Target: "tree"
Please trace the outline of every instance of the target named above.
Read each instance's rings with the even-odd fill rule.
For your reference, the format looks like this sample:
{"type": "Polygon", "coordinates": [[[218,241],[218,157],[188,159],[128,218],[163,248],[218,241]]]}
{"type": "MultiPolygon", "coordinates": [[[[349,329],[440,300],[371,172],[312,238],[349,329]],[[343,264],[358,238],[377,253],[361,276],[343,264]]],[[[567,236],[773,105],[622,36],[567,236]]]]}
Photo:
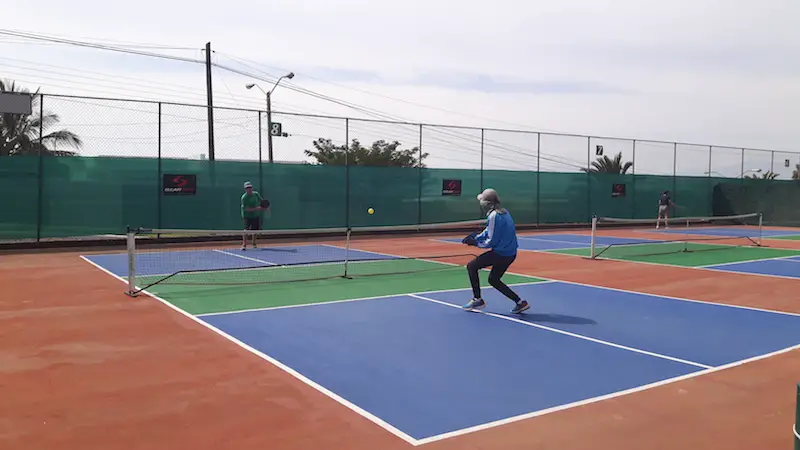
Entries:
{"type": "Polygon", "coordinates": [[[793,169],[792,178],[794,180],[800,180],[800,164],[796,164],[794,171],[793,169]]]}
{"type": "Polygon", "coordinates": [[[622,152],[619,152],[612,160],[607,156],[598,157],[596,161],[592,162],[591,167],[587,168],[580,168],[584,172],[602,173],[625,174],[633,166],[633,162],[628,161],[622,164],[622,152]]]}
{"type": "Polygon", "coordinates": [[[771,171],[768,171],[760,175],[755,174],[745,175],[744,178],[753,179],[760,179],[773,180],[777,178],[778,176],[779,175],[771,171]]]}
{"type": "Polygon", "coordinates": [[[420,158],[419,147],[403,150],[398,149],[402,145],[397,141],[389,142],[382,140],[377,140],[368,148],[361,145],[358,139],[353,139],[349,148],[345,145],[334,145],[330,139],[319,138],[311,143],[316,150],[304,150],[306,155],[315,159],[317,164],[328,165],[345,165],[345,160],[350,165],[397,167],[426,167],[421,161],[428,157],[428,153],[423,153],[420,158]]]}
{"type": "MultiPolygon", "coordinates": [[[[65,129],[50,131],[61,119],[58,115],[45,111],[44,115],[40,115],[39,103],[42,99],[38,95],[39,89],[33,94],[33,114],[29,115],[7,114],[0,114],[0,156],[21,155],[37,155],[40,150],[46,154],[56,156],[74,156],[76,152],[64,150],[51,150],[57,146],[64,146],[79,149],[83,144],[82,140],[74,133],[65,129]]],[[[28,90],[20,87],[13,81],[6,81],[0,80],[0,92],[16,92],[30,94],[28,90]]]]}

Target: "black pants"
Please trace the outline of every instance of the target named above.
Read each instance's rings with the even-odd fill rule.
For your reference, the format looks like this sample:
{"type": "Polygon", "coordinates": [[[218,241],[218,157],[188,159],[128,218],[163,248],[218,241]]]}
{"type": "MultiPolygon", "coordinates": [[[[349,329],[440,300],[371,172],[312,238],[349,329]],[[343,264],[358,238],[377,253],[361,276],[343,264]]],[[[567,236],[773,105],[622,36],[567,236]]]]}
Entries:
{"type": "Polygon", "coordinates": [[[491,250],[480,255],[467,264],[467,268],[472,288],[474,298],[481,298],[481,294],[479,276],[479,271],[484,268],[491,266],[492,268],[489,275],[489,283],[507,297],[515,302],[520,302],[520,297],[505,284],[502,282],[501,278],[516,259],[516,255],[510,256],[502,256],[491,250]]]}
{"type": "Polygon", "coordinates": [[[244,229],[247,230],[261,230],[261,218],[259,217],[245,217],[244,220],[244,229]]]}

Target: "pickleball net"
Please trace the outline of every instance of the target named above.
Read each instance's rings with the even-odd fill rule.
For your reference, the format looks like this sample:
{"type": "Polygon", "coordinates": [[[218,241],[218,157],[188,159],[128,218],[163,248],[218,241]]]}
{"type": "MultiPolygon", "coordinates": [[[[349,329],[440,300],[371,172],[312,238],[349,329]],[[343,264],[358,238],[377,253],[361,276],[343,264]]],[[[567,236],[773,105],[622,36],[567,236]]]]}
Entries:
{"type": "Polygon", "coordinates": [[[133,296],[156,285],[215,286],[251,285],[322,280],[336,278],[352,278],[448,270],[463,270],[464,265],[476,255],[474,248],[441,241],[443,234],[451,234],[453,239],[482,228],[486,220],[467,221],[403,226],[384,226],[315,229],[246,231],[238,230],[130,229],[127,236],[127,294],[133,296]],[[247,249],[242,249],[242,236],[247,238],[247,249]],[[251,247],[253,236],[256,241],[256,248],[251,247]]]}
{"type": "Polygon", "coordinates": [[[667,223],[662,219],[657,229],[657,219],[636,219],[605,217],[596,217],[592,219],[591,234],[591,258],[595,259],[605,254],[607,257],[620,258],[651,256],[674,253],[686,253],[721,250],[747,246],[762,246],[763,222],[761,213],[722,216],[678,217],[668,219],[667,223]],[[632,235],[637,232],[661,233],[661,239],[653,239],[653,234],[638,238],[624,238],[614,237],[612,242],[608,242],[604,237],[603,227],[611,225],[615,229],[625,229],[629,225],[632,235]]]}

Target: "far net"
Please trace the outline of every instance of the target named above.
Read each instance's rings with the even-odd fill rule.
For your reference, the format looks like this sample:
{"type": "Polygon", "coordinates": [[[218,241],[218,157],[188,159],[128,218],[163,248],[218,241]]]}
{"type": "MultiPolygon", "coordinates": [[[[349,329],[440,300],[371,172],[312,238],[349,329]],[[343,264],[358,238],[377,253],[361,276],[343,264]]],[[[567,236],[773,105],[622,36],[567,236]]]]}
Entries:
{"type": "Polygon", "coordinates": [[[252,285],[388,275],[396,275],[435,271],[460,270],[475,256],[474,248],[460,243],[462,236],[482,228],[486,221],[470,221],[419,225],[320,229],[244,231],[230,230],[135,229],[128,233],[127,271],[128,295],[134,295],[156,285],[223,286],[252,285]],[[247,244],[243,248],[243,236],[247,244]]]}
{"type": "Polygon", "coordinates": [[[610,258],[654,256],[663,254],[726,250],[746,246],[762,246],[762,217],[760,213],[745,214],[725,216],[691,217],[680,217],[665,219],[635,219],[600,217],[593,219],[591,235],[591,257],[596,258],[602,255],[610,258]]]}

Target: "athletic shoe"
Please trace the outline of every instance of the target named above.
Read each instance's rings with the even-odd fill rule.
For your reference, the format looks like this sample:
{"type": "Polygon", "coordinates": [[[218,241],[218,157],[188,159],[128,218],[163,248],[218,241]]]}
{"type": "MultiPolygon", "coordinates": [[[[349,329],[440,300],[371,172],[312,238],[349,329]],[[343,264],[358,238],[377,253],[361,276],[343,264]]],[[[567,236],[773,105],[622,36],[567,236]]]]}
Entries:
{"type": "Polygon", "coordinates": [[[485,306],[485,301],[482,299],[474,299],[474,297],[471,301],[466,304],[462,306],[462,309],[469,311],[483,309],[485,306]]]}
{"type": "Polygon", "coordinates": [[[511,311],[512,314],[519,314],[529,309],[530,307],[527,301],[523,300],[516,304],[516,305],[511,311]]]}

